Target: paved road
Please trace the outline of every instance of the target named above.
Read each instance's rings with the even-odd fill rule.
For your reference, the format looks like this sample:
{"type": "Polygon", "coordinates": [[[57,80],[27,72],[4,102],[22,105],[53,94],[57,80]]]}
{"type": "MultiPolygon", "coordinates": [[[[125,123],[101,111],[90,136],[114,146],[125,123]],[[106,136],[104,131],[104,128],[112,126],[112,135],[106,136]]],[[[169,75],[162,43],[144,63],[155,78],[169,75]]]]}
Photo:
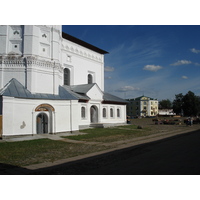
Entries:
{"type": "Polygon", "coordinates": [[[67,174],[92,175],[184,175],[188,174],[193,175],[200,175],[200,131],[196,131],[191,133],[177,136],[155,142],[150,143],[113,152],[87,159],[83,159],[83,160],[66,164],[58,165],[60,166],[45,169],[45,171],[36,171],[35,174],[59,174],[63,175],[67,174]]]}

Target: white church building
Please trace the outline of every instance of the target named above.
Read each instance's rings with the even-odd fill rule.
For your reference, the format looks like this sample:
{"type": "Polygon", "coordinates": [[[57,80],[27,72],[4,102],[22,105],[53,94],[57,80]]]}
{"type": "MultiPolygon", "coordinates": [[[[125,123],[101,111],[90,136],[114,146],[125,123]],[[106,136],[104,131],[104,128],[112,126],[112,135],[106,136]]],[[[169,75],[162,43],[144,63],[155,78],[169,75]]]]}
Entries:
{"type": "Polygon", "coordinates": [[[62,32],[62,26],[58,25],[1,25],[0,28],[0,138],[9,136],[42,134],[45,133],[53,134],[61,132],[71,132],[86,128],[96,124],[113,125],[122,124],[126,123],[126,101],[110,94],[104,92],[104,56],[107,52],[70,35],[62,32]]]}

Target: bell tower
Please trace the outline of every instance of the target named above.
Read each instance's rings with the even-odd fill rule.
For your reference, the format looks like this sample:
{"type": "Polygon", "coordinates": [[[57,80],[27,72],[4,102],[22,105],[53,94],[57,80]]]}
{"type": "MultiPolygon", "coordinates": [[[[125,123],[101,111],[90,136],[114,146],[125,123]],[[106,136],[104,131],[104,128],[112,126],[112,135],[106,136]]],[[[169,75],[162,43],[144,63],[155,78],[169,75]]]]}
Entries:
{"type": "Polygon", "coordinates": [[[37,26],[24,26],[24,56],[35,56],[39,57],[48,61],[51,61],[60,62],[60,55],[61,35],[62,33],[61,26],[55,25],[39,25],[37,26]]]}
{"type": "Polygon", "coordinates": [[[62,25],[4,25],[0,27],[0,77],[1,79],[0,84],[0,88],[5,87],[3,86],[13,78],[17,79],[20,82],[32,93],[39,93],[58,94],[58,87],[62,80],[60,80],[61,75],[62,71],[61,66],[61,51],[62,29],[62,25]]]}

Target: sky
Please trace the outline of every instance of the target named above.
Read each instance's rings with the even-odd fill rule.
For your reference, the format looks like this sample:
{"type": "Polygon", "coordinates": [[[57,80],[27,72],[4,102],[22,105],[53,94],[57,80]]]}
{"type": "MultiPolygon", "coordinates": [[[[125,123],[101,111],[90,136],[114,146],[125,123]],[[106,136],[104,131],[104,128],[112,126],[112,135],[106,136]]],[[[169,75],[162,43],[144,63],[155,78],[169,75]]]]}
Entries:
{"type": "Polygon", "coordinates": [[[102,49],[108,52],[105,56],[105,75],[105,91],[122,98],[135,98],[143,95],[158,99],[159,100],[168,99],[172,101],[175,97],[175,95],[180,93],[185,94],[190,90],[200,97],[200,83],[199,79],[200,75],[200,25],[63,25],[63,31],[102,49]]]}

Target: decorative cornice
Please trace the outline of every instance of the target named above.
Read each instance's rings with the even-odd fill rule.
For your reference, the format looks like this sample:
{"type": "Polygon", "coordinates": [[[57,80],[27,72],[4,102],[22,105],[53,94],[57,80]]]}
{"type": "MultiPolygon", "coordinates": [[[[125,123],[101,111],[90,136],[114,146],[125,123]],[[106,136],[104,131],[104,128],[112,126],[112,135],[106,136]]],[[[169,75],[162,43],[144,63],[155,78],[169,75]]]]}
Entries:
{"type": "Polygon", "coordinates": [[[51,69],[55,69],[62,73],[63,68],[62,67],[60,63],[52,62],[39,59],[37,57],[31,56],[24,57],[20,56],[16,56],[12,55],[14,56],[0,56],[0,64],[5,66],[5,68],[8,67],[12,67],[14,68],[21,67],[19,68],[27,66],[27,68],[32,67],[30,66],[35,66],[41,68],[51,69]]]}
{"type": "Polygon", "coordinates": [[[60,33],[61,31],[55,28],[50,25],[36,25],[37,27],[48,30],[48,31],[53,30],[55,32],[60,33]]]}
{"type": "Polygon", "coordinates": [[[100,62],[103,62],[102,56],[97,53],[92,51],[93,50],[87,50],[86,48],[82,47],[78,47],[75,45],[69,44],[65,44],[64,46],[63,42],[64,44],[64,41],[62,41],[62,51],[67,51],[69,52],[80,56],[86,58],[100,62]]]}

